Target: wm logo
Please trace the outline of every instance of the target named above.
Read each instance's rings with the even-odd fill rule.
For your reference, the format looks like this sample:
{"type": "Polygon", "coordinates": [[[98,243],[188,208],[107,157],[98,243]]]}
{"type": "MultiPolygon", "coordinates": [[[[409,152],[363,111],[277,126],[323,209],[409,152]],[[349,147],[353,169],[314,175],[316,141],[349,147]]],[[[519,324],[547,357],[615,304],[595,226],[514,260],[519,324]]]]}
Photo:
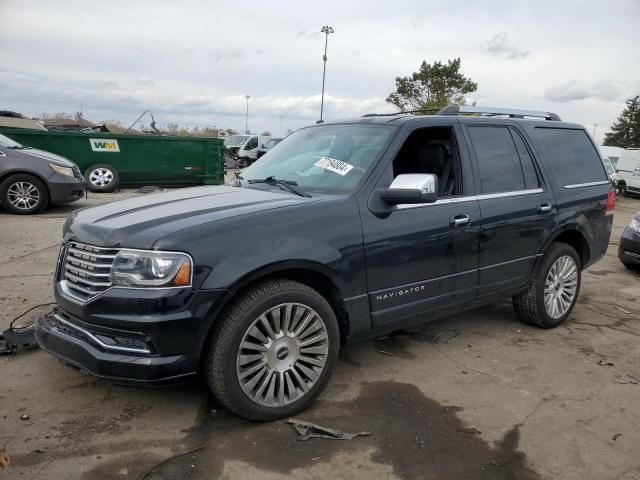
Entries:
{"type": "Polygon", "coordinates": [[[89,139],[90,144],[92,151],[97,152],[120,152],[118,141],[114,139],[89,139]]]}

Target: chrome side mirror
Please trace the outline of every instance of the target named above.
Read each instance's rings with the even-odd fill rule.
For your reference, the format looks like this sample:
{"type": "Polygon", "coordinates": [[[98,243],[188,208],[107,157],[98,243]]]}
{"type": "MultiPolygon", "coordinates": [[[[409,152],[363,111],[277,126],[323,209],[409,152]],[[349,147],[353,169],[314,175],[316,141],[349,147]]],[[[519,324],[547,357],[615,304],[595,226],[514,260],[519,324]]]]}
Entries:
{"type": "Polygon", "coordinates": [[[438,180],[436,175],[430,174],[403,174],[397,176],[389,187],[384,189],[380,189],[380,197],[387,203],[392,205],[405,204],[432,203],[437,200],[437,188],[438,180]]]}

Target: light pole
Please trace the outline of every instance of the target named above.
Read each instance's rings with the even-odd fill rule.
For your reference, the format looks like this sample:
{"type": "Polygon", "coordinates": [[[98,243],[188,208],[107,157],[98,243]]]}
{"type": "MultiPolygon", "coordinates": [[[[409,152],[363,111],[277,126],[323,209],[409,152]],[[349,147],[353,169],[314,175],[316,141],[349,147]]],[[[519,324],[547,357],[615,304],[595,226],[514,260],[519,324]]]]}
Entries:
{"type": "Polygon", "coordinates": [[[245,130],[245,134],[249,134],[248,125],[249,106],[249,102],[250,96],[248,95],[245,96],[246,100],[246,111],[245,130]]]}
{"type": "Polygon", "coordinates": [[[323,113],[324,97],[325,83],[326,69],[327,55],[328,35],[335,32],[334,31],[333,27],[325,25],[321,29],[321,33],[325,33],[325,46],[323,58],[323,72],[322,87],[321,104],[321,108],[320,121],[323,121],[323,113]]]}

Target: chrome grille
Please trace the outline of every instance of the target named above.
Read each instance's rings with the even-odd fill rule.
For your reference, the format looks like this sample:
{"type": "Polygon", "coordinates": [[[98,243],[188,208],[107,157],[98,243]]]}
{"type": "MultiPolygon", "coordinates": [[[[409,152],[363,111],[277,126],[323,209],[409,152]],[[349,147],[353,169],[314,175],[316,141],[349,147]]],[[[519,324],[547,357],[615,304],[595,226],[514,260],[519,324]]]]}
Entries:
{"type": "Polygon", "coordinates": [[[64,286],[69,294],[83,301],[87,301],[107,289],[112,285],[109,279],[110,272],[116,255],[120,249],[98,247],[71,241],[66,247],[62,268],[62,278],[64,286]]]}

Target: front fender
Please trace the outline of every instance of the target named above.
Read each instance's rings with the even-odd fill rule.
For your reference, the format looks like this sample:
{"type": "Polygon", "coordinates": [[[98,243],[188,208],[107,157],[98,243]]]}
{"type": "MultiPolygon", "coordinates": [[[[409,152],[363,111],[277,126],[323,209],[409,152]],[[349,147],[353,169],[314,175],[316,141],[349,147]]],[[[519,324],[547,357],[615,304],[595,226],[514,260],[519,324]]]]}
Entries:
{"type": "Polygon", "coordinates": [[[322,274],[331,279],[341,292],[344,287],[338,273],[350,270],[349,260],[342,255],[340,251],[328,244],[306,238],[294,237],[281,238],[275,237],[231,252],[215,267],[202,284],[202,289],[228,288],[233,285],[236,290],[256,278],[267,275],[280,270],[297,269],[308,269],[322,274]]]}

